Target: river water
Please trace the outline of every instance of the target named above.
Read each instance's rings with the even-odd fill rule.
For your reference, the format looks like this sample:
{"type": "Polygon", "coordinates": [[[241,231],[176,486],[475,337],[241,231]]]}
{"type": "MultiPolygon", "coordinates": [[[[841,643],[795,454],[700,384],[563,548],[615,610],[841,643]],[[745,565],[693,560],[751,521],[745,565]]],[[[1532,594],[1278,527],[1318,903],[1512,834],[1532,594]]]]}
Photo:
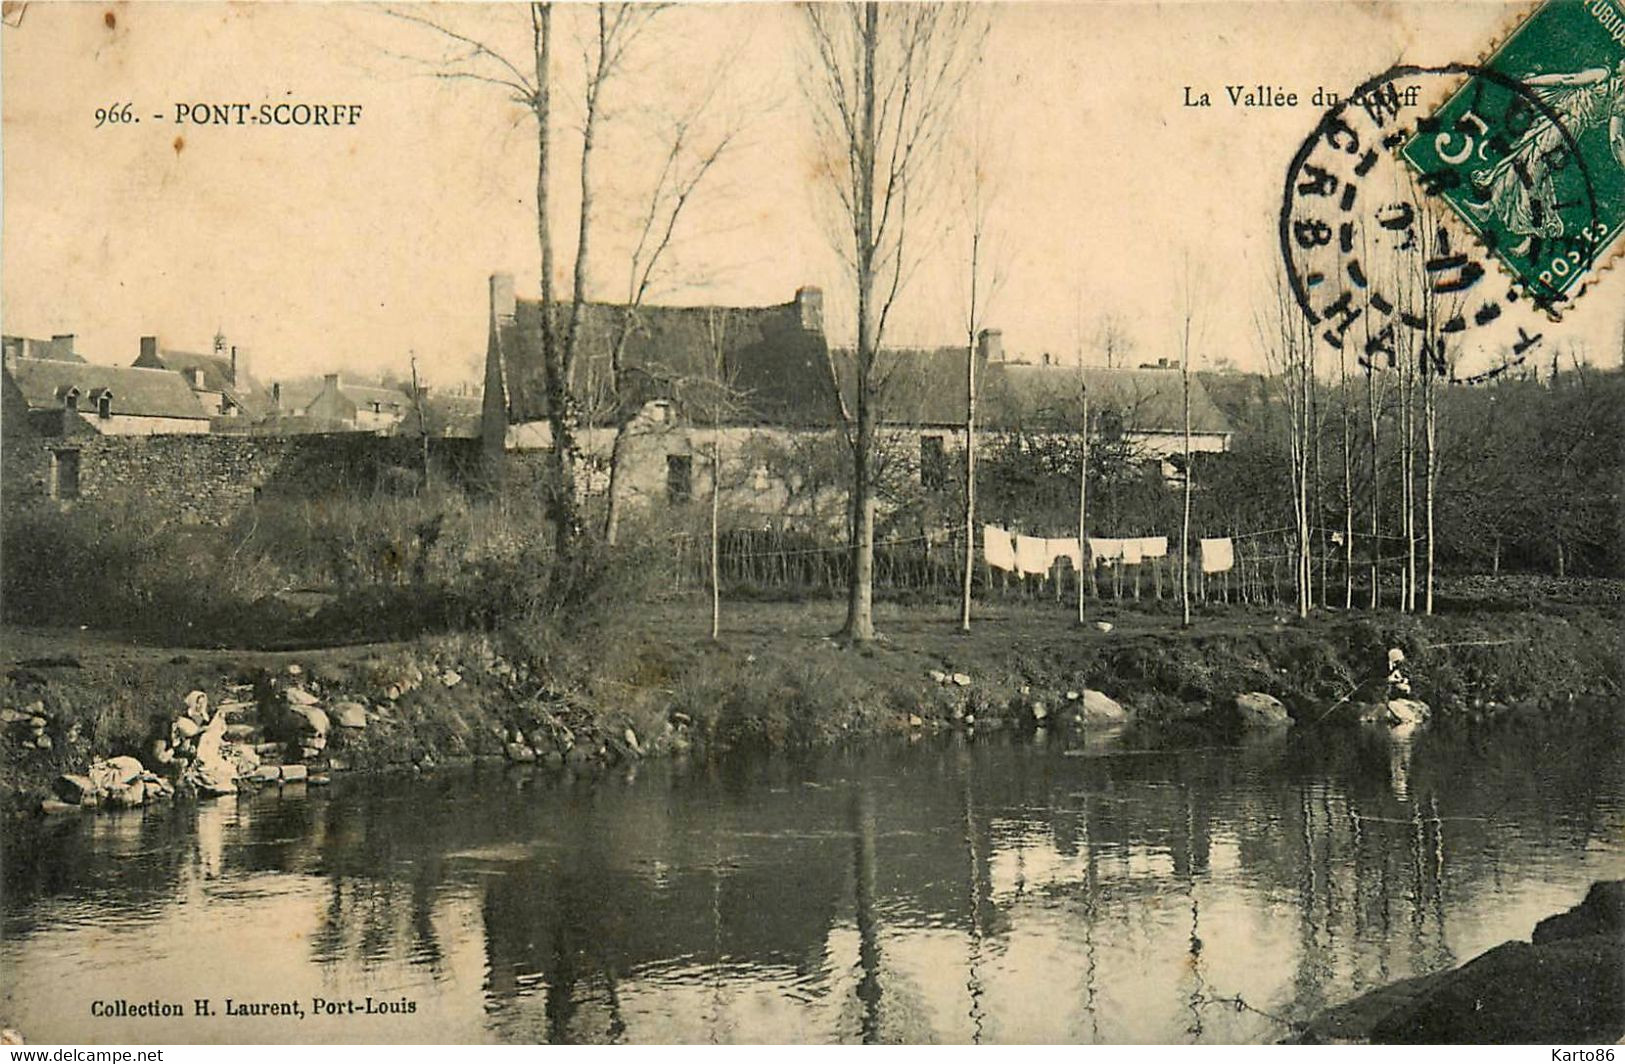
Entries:
{"type": "Polygon", "coordinates": [[[373,777],[222,801],[68,818],[10,840],[4,868],[1,1021],[33,1041],[856,1042],[860,1041],[1249,1042],[1277,1040],[1318,1009],[1388,981],[1457,964],[1577,902],[1594,879],[1625,875],[1625,769],[1617,736],[1425,733],[1405,738],[1342,730],[1229,747],[1131,749],[1109,736],[1069,750],[1056,740],[920,740],[805,760],[761,759],[720,766],[651,765],[577,781],[490,766],[417,777],[373,777]],[[176,1005],[181,1016],[100,1016],[120,1003],[176,1005]],[[291,1002],[304,1016],[226,1015],[251,1003],[291,1002]],[[316,1015],[317,1000],[356,1003],[354,1014],[316,1015]]]}

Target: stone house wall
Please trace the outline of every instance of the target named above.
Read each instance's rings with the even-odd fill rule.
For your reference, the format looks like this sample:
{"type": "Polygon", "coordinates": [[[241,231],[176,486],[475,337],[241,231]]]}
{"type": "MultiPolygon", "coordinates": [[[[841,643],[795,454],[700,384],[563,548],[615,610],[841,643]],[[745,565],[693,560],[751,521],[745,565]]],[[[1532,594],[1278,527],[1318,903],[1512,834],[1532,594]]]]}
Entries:
{"type": "MultiPolygon", "coordinates": [[[[399,488],[416,483],[422,476],[422,440],[413,438],[342,434],[271,437],[212,435],[125,437],[77,434],[61,437],[9,434],[0,450],[5,506],[21,506],[53,500],[54,468],[73,454],[78,464],[78,499],[109,500],[133,493],[176,512],[188,523],[221,524],[263,495],[315,496],[336,491],[366,492],[380,486],[399,488]]],[[[473,486],[480,478],[477,440],[431,439],[431,462],[458,483],[473,486]]]]}

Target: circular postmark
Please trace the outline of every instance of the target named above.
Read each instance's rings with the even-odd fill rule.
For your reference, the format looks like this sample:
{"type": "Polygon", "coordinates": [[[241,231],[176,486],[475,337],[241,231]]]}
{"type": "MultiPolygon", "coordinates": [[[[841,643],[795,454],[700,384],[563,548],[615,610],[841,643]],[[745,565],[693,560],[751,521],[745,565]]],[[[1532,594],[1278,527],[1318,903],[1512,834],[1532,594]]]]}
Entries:
{"type": "Polygon", "coordinates": [[[1436,66],[1401,65],[1376,75],[1328,108],[1295,153],[1285,178],[1278,237],[1291,293],[1317,335],[1337,349],[1355,341],[1362,366],[1393,365],[1402,351],[1420,349],[1442,370],[1446,347],[1476,329],[1476,342],[1519,359],[1540,340],[1540,321],[1558,319],[1574,279],[1539,264],[1575,261],[1604,238],[1591,174],[1562,113],[1533,87],[1493,69],[1463,62],[1436,66]],[[1421,116],[1422,85],[1439,77],[1468,80],[1429,116],[1421,116]]]}

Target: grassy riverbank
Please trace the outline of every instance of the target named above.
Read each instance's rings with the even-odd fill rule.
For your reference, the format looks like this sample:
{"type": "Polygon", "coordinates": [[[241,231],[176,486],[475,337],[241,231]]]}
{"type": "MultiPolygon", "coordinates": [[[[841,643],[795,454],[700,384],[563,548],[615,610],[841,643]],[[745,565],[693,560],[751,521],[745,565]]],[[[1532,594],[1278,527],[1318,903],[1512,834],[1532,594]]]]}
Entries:
{"type": "Polygon", "coordinates": [[[328,703],[354,700],[368,709],[365,729],[336,729],[326,755],[347,769],[424,766],[459,757],[506,756],[587,770],[602,762],[689,750],[707,754],[752,748],[807,748],[912,728],[1032,726],[1034,704],[1043,704],[1050,726],[1072,727],[1070,694],[1099,689],[1145,724],[1189,723],[1242,691],[1261,691],[1280,698],[1300,724],[1337,723],[1362,701],[1383,698],[1386,649],[1403,647],[1415,694],[1448,719],[1483,721],[1547,714],[1584,695],[1616,699],[1625,688],[1625,628],[1615,585],[1603,584],[1577,594],[1542,594],[1538,601],[1462,593],[1434,618],[1324,610],[1303,621],[1266,608],[1213,605],[1182,630],[1173,603],[1089,603],[1090,623],[1080,627],[1067,604],[1015,598],[979,605],[971,632],[961,632],[952,606],[877,606],[881,641],[865,647],[844,647],[831,638],[844,612],[839,602],[728,604],[720,641],[710,641],[708,603],[696,600],[649,604],[584,640],[452,635],[398,642],[274,652],[150,646],[82,630],[7,628],[0,696],[13,719],[0,743],[0,771],[12,810],[30,808],[56,775],[116,754],[146,755],[195,689],[219,703],[234,684],[265,708],[242,727],[254,740],[284,739],[277,689],[296,681],[328,703]]]}

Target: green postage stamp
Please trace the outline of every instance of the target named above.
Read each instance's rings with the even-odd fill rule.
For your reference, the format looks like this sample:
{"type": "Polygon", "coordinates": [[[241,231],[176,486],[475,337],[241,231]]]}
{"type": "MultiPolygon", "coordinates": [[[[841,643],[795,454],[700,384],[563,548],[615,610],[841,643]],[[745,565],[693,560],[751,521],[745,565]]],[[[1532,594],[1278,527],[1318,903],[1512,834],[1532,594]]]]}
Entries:
{"type": "Polygon", "coordinates": [[[1577,296],[1581,284],[1612,253],[1625,226],[1625,0],[1546,0],[1405,143],[1401,155],[1417,171],[1425,188],[1448,202],[1519,282],[1539,301],[1559,305],[1577,296]]]}

